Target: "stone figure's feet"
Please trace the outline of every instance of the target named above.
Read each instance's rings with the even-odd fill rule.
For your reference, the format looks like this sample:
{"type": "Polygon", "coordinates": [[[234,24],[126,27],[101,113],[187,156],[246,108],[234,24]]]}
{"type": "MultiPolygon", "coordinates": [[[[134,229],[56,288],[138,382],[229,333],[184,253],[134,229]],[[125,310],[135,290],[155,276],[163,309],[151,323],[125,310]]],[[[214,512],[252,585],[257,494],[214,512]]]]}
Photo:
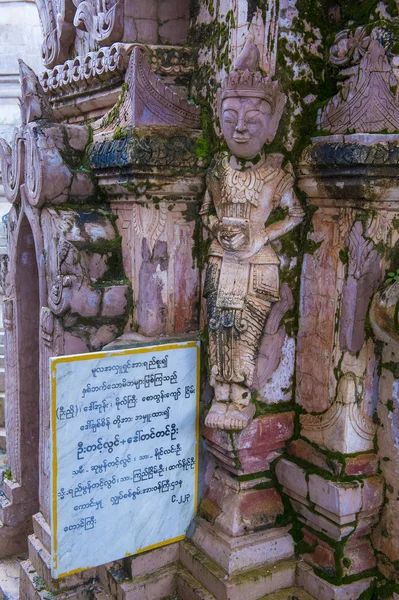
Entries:
{"type": "Polygon", "coordinates": [[[207,415],[205,420],[205,424],[207,427],[214,428],[223,429],[223,424],[226,414],[228,408],[228,404],[220,402],[214,402],[211,407],[207,415]]]}
{"type": "Polygon", "coordinates": [[[252,420],[255,413],[255,407],[252,403],[248,406],[244,407],[234,403],[227,404],[219,402],[215,402],[212,406],[205,420],[205,424],[207,427],[225,430],[241,430],[246,428],[252,420]]]}
{"type": "Polygon", "coordinates": [[[229,405],[225,415],[223,427],[221,428],[228,430],[242,430],[246,428],[252,420],[255,414],[255,406],[251,404],[245,407],[235,403],[229,405]]]}
{"type": "Polygon", "coordinates": [[[230,397],[230,388],[231,388],[230,384],[226,383],[222,383],[218,381],[215,381],[214,386],[214,398],[215,402],[219,403],[220,402],[228,402],[230,397]]]}
{"type": "Polygon", "coordinates": [[[230,400],[235,404],[242,407],[245,407],[249,405],[251,400],[251,393],[248,387],[239,384],[233,383],[230,389],[230,400]]]}

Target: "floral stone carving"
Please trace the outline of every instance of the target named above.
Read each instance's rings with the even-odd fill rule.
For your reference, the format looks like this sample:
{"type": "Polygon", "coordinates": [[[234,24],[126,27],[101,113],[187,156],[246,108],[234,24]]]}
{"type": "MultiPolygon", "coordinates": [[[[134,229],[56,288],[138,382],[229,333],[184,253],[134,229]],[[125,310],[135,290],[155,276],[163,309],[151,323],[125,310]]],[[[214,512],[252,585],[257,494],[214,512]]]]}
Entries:
{"type": "Polygon", "coordinates": [[[363,56],[359,65],[345,70],[341,74],[350,76],[342,85],[341,90],[328,104],[319,116],[319,129],[331,132],[335,134],[351,132],[362,133],[380,132],[384,130],[389,133],[396,132],[399,128],[399,103],[393,92],[391,87],[398,85],[382,45],[378,40],[369,38],[364,31],[359,28],[352,37],[346,31],[339,33],[331,50],[331,60],[335,65],[347,66],[351,61],[355,63],[363,56]]]}
{"type": "Polygon", "coordinates": [[[123,0],[113,0],[106,2],[99,2],[96,0],[72,0],[77,8],[74,20],[74,25],[78,28],[87,31],[92,38],[97,42],[104,45],[120,41],[123,33],[123,0]]]}
{"type": "Polygon", "coordinates": [[[46,68],[51,68],[67,59],[69,48],[75,37],[76,32],[73,24],[73,20],[76,8],[71,0],[36,0],[36,2],[42,27],[44,39],[42,47],[42,52],[43,62],[46,68]]]}
{"type": "Polygon", "coordinates": [[[131,44],[116,43],[109,47],[102,48],[97,51],[88,52],[85,56],[77,56],[63,63],[45,71],[39,76],[40,82],[45,92],[52,95],[59,95],[76,91],[76,88],[84,90],[101,78],[102,82],[109,80],[125,73],[130,54],[131,44]]]}
{"type": "Polygon", "coordinates": [[[251,400],[251,389],[260,341],[270,309],[279,298],[279,259],[271,243],[300,223],[304,214],[293,190],[294,177],[291,166],[282,167],[283,156],[274,154],[265,157],[262,151],[264,144],[273,140],[283,111],[285,97],[279,90],[277,82],[262,76],[258,70],[259,51],[252,41],[248,40],[235,64],[234,69],[223,83],[218,100],[220,118],[224,137],[231,153],[218,156],[210,168],[207,178],[207,190],[201,211],[204,222],[213,237],[207,270],[204,292],[207,302],[207,313],[211,370],[211,384],[214,388],[214,401],[206,419],[206,425],[211,428],[240,430],[245,428],[254,416],[255,408],[251,400]],[[272,210],[281,207],[288,213],[284,219],[265,228],[265,224],[272,210]]]}
{"type": "Polygon", "coordinates": [[[55,124],[56,120],[49,102],[34,72],[20,60],[20,70],[22,95],[21,104],[21,113],[22,127],[15,131],[12,147],[4,140],[0,140],[0,157],[5,195],[11,203],[19,202],[21,194],[21,185],[24,184],[25,193],[28,201],[32,206],[39,207],[48,202],[58,204],[71,200],[85,201],[93,194],[94,186],[90,177],[86,172],[75,169],[73,164],[77,157],[82,157],[89,138],[89,132],[86,126],[55,124]],[[56,169],[57,177],[53,177],[56,169]]]}

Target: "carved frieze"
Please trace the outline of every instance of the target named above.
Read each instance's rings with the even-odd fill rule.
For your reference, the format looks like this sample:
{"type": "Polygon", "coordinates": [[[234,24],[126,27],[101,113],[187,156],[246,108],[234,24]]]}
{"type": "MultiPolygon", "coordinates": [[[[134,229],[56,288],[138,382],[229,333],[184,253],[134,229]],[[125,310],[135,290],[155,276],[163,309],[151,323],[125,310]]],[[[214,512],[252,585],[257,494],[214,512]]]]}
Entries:
{"type": "Polygon", "coordinates": [[[200,108],[183,99],[162,82],[151,69],[146,59],[143,47],[136,45],[133,49],[125,79],[126,85],[116,106],[100,120],[93,124],[94,135],[105,134],[111,134],[117,127],[163,126],[176,126],[194,128],[199,126],[200,108]]]}
{"type": "Polygon", "coordinates": [[[116,43],[111,46],[102,48],[97,51],[90,52],[84,56],[77,56],[74,58],[41,73],[39,78],[44,91],[53,94],[73,93],[77,88],[81,89],[85,89],[96,81],[100,82],[104,82],[118,75],[125,73],[128,64],[130,44],[116,43]]]}
{"type": "Polygon", "coordinates": [[[176,169],[192,169],[201,167],[200,161],[196,155],[196,140],[192,137],[180,135],[166,136],[156,135],[150,136],[146,135],[142,137],[130,135],[119,139],[99,141],[93,143],[90,147],[88,153],[89,162],[92,169],[101,169],[130,166],[142,170],[171,168],[176,169]]]}
{"type": "Polygon", "coordinates": [[[384,131],[391,133],[399,130],[399,102],[393,91],[393,87],[397,87],[397,82],[383,46],[378,39],[374,39],[367,34],[365,29],[359,27],[354,34],[346,30],[338,34],[332,47],[330,57],[333,64],[347,67],[341,74],[347,77],[337,95],[328,103],[326,107],[319,115],[318,125],[321,130],[333,133],[361,132],[370,133],[384,131]]]}

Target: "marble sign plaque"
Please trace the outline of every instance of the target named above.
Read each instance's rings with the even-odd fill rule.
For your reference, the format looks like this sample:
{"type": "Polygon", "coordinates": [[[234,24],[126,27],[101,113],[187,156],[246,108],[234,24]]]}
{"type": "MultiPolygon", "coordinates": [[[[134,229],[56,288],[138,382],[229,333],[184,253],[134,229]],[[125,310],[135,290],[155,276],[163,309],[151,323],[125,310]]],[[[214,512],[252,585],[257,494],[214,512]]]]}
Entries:
{"type": "Polygon", "coordinates": [[[51,358],[52,411],[51,416],[52,464],[52,575],[58,578],[152,548],[182,539],[195,513],[197,500],[198,420],[199,392],[199,341],[190,341],[115,351],[51,358]]]}

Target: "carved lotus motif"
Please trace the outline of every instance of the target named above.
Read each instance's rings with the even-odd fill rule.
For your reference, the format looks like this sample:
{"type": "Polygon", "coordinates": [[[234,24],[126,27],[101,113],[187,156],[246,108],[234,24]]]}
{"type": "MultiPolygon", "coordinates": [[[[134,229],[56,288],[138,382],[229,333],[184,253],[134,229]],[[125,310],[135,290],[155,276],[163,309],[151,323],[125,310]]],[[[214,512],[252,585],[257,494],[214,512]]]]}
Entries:
{"type": "Polygon", "coordinates": [[[330,59],[333,65],[345,66],[351,63],[353,64],[357,64],[365,54],[369,46],[371,39],[367,34],[366,28],[358,27],[354,33],[348,29],[346,29],[338,33],[330,50],[330,59]]]}
{"type": "Polygon", "coordinates": [[[96,0],[73,0],[77,8],[74,20],[75,27],[87,31],[97,42],[105,44],[120,41],[123,31],[123,3],[118,1],[96,0]]]}

